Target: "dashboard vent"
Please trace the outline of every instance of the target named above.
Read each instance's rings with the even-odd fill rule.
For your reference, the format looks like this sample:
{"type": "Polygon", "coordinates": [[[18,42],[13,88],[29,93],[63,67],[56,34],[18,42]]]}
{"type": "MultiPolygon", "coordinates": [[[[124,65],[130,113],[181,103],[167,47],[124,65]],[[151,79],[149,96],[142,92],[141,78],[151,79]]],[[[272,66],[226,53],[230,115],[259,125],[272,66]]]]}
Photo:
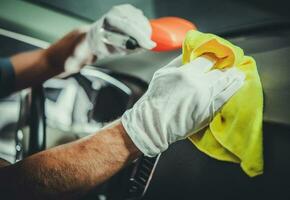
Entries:
{"type": "Polygon", "coordinates": [[[160,153],[157,157],[153,157],[153,158],[144,156],[140,159],[139,159],[134,168],[130,177],[129,181],[129,185],[126,197],[125,199],[128,200],[133,200],[140,199],[144,196],[149,185],[154,172],[161,154],[160,153]]]}

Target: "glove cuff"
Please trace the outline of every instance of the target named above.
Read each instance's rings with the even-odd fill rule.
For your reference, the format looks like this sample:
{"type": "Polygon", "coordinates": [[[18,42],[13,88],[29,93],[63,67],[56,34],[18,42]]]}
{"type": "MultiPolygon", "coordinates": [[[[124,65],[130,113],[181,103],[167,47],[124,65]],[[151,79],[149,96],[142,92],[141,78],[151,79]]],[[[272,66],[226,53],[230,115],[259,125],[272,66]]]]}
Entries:
{"type": "Polygon", "coordinates": [[[145,156],[152,157],[156,156],[167,148],[168,146],[164,148],[159,148],[150,137],[146,132],[142,126],[142,122],[138,122],[138,116],[136,116],[136,111],[132,109],[126,111],[123,115],[121,119],[122,124],[128,135],[131,139],[135,145],[145,156]]]}

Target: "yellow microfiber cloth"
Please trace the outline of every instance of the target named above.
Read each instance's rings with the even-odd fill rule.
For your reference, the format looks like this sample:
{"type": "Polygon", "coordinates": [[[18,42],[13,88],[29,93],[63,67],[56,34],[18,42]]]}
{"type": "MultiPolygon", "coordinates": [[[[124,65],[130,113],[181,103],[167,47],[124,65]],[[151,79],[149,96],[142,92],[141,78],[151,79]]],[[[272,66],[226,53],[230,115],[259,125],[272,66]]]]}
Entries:
{"type": "Polygon", "coordinates": [[[207,34],[196,31],[189,31],[187,34],[183,44],[183,63],[187,63],[201,55],[206,55],[211,57],[217,61],[214,67],[221,69],[234,66],[243,71],[247,77],[243,86],[222,108],[215,116],[207,129],[203,132],[196,133],[189,137],[191,141],[199,150],[216,159],[224,161],[239,163],[244,172],[251,177],[258,175],[263,173],[263,157],[262,134],[262,121],[263,97],[262,88],[255,61],[252,57],[245,56],[242,49],[219,37],[212,34],[207,34]]]}

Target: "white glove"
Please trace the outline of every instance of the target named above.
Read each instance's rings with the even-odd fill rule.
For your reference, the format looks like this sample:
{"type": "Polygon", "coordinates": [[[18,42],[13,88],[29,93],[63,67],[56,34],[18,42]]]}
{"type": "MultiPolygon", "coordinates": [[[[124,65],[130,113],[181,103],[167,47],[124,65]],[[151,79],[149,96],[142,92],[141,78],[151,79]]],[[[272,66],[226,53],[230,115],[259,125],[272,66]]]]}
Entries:
{"type": "MultiPolygon", "coordinates": [[[[61,77],[65,77],[71,74],[79,72],[82,67],[84,67],[85,64],[91,64],[94,60],[94,55],[90,48],[89,49],[89,45],[86,39],[84,39],[76,46],[72,54],[67,59],[64,66],[64,71],[66,71],[59,76],[61,77]]],[[[89,26],[85,26],[77,30],[82,33],[87,33],[90,29],[90,27],[89,26]]]]}
{"type": "Polygon", "coordinates": [[[91,50],[97,57],[97,59],[102,59],[110,56],[123,55],[140,50],[142,48],[150,50],[156,46],[155,42],[152,41],[151,38],[152,29],[148,19],[144,16],[142,11],[128,4],[122,4],[124,5],[115,6],[106,14],[99,20],[93,24],[87,36],[87,41],[91,50]],[[109,39],[104,37],[104,31],[109,31],[114,32],[128,36],[134,38],[138,43],[141,48],[137,48],[136,50],[130,50],[121,47],[116,44],[115,46],[113,41],[107,41],[111,39],[109,39]]]}
{"type": "Polygon", "coordinates": [[[132,109],[126,111],[122,117],[122,123],[126,131],[138,149],[148,156],[152,157],[166,150],[170,144],[179,140],[183,139],[207,126],[214,116],[214,115],[229,98],[242,86],[245,78],[244,74],[233,67],[225,71],[217,70],[210,70],[214,63],[204,57],[200,57],[189,63],[182,66],[180,56],[166,66],[155,73],[147,91],[141,99],[134,105],[132,109]]]}
{"type": "Polygon", "coordinates": [[[94,59],[94,54],[98,60],[108,57],[125,55],[131,53],[139,51],[143,48],[149,50],[155,47],[156,43],[151,40],[152,28],[147,18],[143,15],[142,11],[128,4],[123,5],[115,6],[106,14],[92,25],[83,27],[78,30],[81,32],[87,33],[86,38],[76,46],[75,50],[65,63],[65,72],[60,76],[66,76],[73,73],[77,73],[86,64],[91,64],[94,59]],[[140,47],[134,50],[130,50],[119,44],[125,42],[119,38],[128,39],[131,37],[135,39],[140,47]],[[107,37],[112,32],[117,34],[118,37],[107,37]]]}

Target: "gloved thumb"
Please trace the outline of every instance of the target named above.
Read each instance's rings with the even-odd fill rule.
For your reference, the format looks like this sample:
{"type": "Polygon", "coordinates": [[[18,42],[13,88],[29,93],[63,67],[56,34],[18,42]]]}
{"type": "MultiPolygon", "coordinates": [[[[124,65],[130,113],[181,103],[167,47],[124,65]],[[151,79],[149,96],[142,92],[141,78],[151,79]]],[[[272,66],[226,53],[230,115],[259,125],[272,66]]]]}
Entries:
{"type": "Polygon", "coordinates": [[[241,72],[239,72],[239,73],[235,75],[235,77],[231,79],[231,80],[223,90],[215,96],[214,103],[214,112],[215,112],[221,108],[237,91],[242,87],[245,81],[245,74],[241,72]]]}

